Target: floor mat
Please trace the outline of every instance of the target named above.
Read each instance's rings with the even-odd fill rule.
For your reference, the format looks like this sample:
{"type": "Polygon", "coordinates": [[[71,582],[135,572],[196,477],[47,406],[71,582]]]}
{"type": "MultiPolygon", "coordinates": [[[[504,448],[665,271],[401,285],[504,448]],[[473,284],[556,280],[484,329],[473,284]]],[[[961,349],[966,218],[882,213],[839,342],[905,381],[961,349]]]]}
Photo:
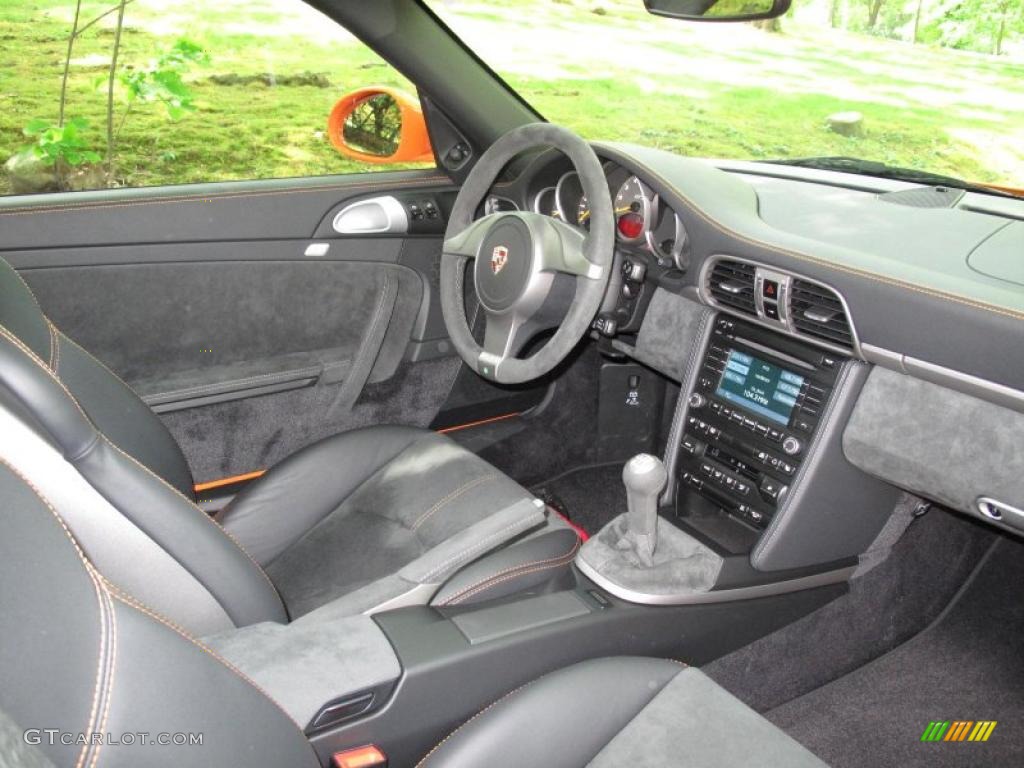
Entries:
{"type": "Polygon", "coordinates": [[[888,654],[831,683],[768,712],[766,716],[835,768],[872,766],[1017,766],[1024,764],[1024,607],[1020,590],[1024,582],[1024,543],[1006,538],[999,540],[950,606],[931,626],[888,654]],[[987,742],[921,742],[921,736],[931,721],[998,721],[987,742]]]}
{"type": "Polygon", "coordinates": [[[990,527],[963,516],[937,508],[912,523],[884,562],[850,582],[848,593],[811,614],[702,668],[711,678],[759,712],[768,711],[807,694],[854,671],[902,645],[934,622],[956,595],[999,535],[990,527]]]}
{"type": "Polygon", "coordinates": [[[576,525],[580,526],[589,534],[594,534],[616,516],[626,511],[626,494],[622,479],[622,463],[579,468],[535,486],[532,491],[564,514],[576,525]]]}

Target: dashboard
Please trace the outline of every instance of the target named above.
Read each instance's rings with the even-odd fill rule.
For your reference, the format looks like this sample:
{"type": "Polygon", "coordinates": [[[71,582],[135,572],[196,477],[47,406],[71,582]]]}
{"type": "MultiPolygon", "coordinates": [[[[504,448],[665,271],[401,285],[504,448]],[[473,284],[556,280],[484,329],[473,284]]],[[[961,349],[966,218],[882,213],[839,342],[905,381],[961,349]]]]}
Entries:
{"type": "MultiPolygon", "coordinates": [[[[1024,201],[969,192],[954,194],[904,182],[769,164],[703,161],[645,147],[604,143],[593,145],[604,167],[616,217],[617,261],[625,278],[613,287],[619,305],[598,315],[594,335],[607,349],[632,357],[681,384],[679,434],[670,440],[682,498],[697,497],[764,535],[754,551],[755,565],[778,568],[807,564],[810,550],[839,557],[870,531],[858,525],[857,501],[896,487],[947,505],[1009,531],[1024,532],[1024,201]],[[699,336],[704,314],[713,317],[717,343],[699,336]],[[821,399],[808,410],[806,397],[821,399]]],[[[553,216],[586,230],[591,209],[566,158],[551,151],[525,158],[493,187],[485,205],[487,212],[516,209],[553,216]]]]}

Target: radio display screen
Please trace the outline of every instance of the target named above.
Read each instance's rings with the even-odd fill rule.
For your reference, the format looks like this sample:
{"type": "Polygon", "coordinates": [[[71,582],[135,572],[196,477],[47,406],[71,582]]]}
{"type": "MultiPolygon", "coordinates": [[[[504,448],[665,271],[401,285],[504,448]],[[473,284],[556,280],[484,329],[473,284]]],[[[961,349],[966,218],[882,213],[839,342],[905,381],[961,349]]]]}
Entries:
{"type": "Polygon", "coordinates": [[[723,399],[782,425],[787,425],[804,381],[804,377],[748,354],[732,349],[729,353],[724,371],[715,394],[723,399]]]}

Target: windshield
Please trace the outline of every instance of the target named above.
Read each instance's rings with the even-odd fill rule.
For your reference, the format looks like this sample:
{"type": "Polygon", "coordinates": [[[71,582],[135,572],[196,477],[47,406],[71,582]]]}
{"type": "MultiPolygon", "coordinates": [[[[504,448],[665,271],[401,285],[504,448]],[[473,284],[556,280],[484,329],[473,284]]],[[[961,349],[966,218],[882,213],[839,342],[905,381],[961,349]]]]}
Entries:
{"type": "Polygon", "coordinates": [[[588,139],[629,141],[698,157],[763,160],[825,156],[853,157],[995,185],[1024,188],[1024,3],[1019,0],[797,0],[783,19],[756,23],[696,23],[649,16],[640,0],[516,0],[499,4],[474,0],[436,0],[431,8],[485,61],[548,120],[565,125],[588,139]]]}

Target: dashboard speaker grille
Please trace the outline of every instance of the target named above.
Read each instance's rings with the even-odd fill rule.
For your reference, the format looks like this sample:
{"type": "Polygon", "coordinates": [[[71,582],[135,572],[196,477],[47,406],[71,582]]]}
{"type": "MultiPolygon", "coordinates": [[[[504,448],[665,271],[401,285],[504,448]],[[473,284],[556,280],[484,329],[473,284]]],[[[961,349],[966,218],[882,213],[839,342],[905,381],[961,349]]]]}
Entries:
{"type": "Polygon", "coordinates": [[[755,266],[732,260],[723,259],[716,262],[708,275],[707,291],[720,304],[756,316],[755,297],[755,266]]]}
{"type": "Polygon", "coordinates": [[[832,290],[804,280],[794,279],[792,285],[790,304],[792,323],[797,332],[849,349],[853,348],[853,336],[843,303],[832,290]]]}

